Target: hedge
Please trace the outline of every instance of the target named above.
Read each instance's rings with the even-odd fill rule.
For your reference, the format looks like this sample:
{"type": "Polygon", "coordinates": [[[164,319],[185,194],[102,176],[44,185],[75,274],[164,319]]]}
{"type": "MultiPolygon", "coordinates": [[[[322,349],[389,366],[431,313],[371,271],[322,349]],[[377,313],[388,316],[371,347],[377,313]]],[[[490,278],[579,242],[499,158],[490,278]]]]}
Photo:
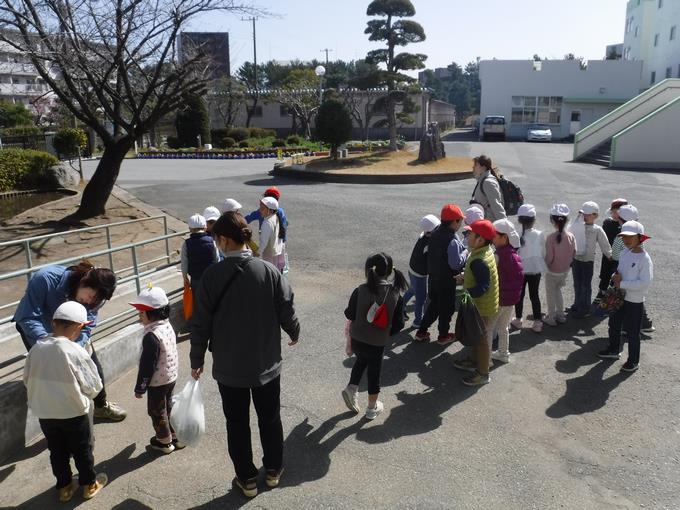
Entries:
{"type": "Polygon", "coordinates": [[[37,187],[45,180],[46,173],[49,168],[58,164],[57,158],[46,152],[11,148],[0,150],[0,192],[10,191],[16,189],[37,187]]]}

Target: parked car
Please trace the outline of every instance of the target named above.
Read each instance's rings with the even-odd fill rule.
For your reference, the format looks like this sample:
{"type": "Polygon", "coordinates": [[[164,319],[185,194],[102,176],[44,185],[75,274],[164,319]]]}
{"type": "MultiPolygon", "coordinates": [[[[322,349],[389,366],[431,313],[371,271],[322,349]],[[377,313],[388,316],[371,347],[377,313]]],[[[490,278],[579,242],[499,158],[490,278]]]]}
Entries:
{"type": "Polygon", "coordinates": [[[506,136],[506,121],[504,116],[496,115],[490,115],[485,117],[482,125],[481,136],[483,141],[491,137],[498,137],[505,140],[506,136]]]}
{"type": "Polygon", "coordinates": [[[527,131],[527,141],[543,141],[550,142],[552,139],[552,133],[551,129],[548,125],[540,124],[534,124],[530,125],[527,131]]]}

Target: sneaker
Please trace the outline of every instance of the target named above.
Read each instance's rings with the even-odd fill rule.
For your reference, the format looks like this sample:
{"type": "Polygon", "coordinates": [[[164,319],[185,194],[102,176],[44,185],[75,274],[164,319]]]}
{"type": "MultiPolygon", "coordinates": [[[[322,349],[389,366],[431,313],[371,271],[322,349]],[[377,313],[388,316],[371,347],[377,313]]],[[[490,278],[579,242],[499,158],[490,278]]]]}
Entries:
{"type": "Polygon", "coordinates": [[[421,325],[421,322],[416,320],[415,319],[412,323],[412,327],[416,329],[419,329],[421,325]]]}
{"type": "Polygon", "coordinates": [[[656,328],[650,323],[649,325],[644,325],[646,326],[641,329],[641,332],[647,333],[651,333],[655,332],[656,328]]]}
{"type": "Polygon", "coordinates": [[[172,442],[166,444],[160,442],[154,435],[150,440],[149,444],[150,448],[159,452],[163,454],[169,454],[171,453],[176,449],[172,442]]]}
{"type": "Polygon", "coordinates": [[[104,473],[98,473],[95,478],[95,482],[91,484],[87,485],[83,487],[83,498],[87,500],[91,499],[106,485],[108,481],[108,476],[104,473]]]}
{"type": "Polygon", "coordinates": [[[180,441],[176,438],[175,437],[172,441],[172,445],[173,445],[175,450],[180,450],[185,448],[186,446],[186,444],[180,441]]]}
{"type": "Polygon", "coordinates": [[[555,318],[556,322],[560,324],[563,324],[567,322],[567,319],[565,315],[563,314],[557,314],[555,318]]]}
{"type": "Polygon", "coordinates": [[[547,316],[544,316],[542,320],[546,325],[553,326],[557,326],[557,322],[556,319],[550,316],[546,315],[547,316]]]}
{"type": "Polygon", "coordinates": [[[70,485],[63,487],[58,490],[59,500],[62,504],[63,503],[69,502],[72,498],[76,490],[77,485],[76,481],[72,479],[70,485]]]}
{"type": "Polygon", "coordinates": [[[467,378],[463,378],[461,381],[464,385],[469,386],[479,386],[487,384],[490,382],[490,376],[487,374],[481,374],[475,371],[475,373],[467,378]]]}
{"type": "Polygon", "coordinates": [[[366,411],[365,416],[366,419],[371,420],[375,419],[379,414],[381,414],[384,409],[384,404],[380,401],[376,401],[375,407],[367,407],[366,411]]]}
{"type": "Polygon", "coordinates": [[[623,372],[634,372],[638,370],[639,366],[639,364],[634,364],[627,361],[624,365],[621,366],[620,371],[623,372]]]}
{"type": "Polygon", "coordinates": [[[280,478],[283,472],[283,468],[277,470],[266,470],[266,476],[265,481],[267,486],[271,488],[279,487],[280,478]]]}
{"type": "Polygon", "coordinates": [[[532,327],[532,331],[536,333],[540,333],[542,330],[543,324],[542,320],[538,319],[540,320],[534,320],[532,327]]]}
{"type": "Polygon", "coordinates": [[[621,355],[617,352],[606,349],[606,350],[599,351],[597,354],[598,357],[604,359],[619,359],[621,355]]]}
{"type": "Polygon", "coordinates": [[[520,329],[522,329],[522,319],[520,318],[513,318],[510,323],[512,327],[519,330],[520,329]]]}
{"type": "Polygon", "coordinates": [[[502,353],[499,351],[493,351],[491,354],[491,359],[499,361],[503,363],[509,363],[510,359],[510,354],[508,353],[502,353]]]}
{"type": "Polygon", "coordinates": [[[453,360],[453,366],[458,369],[465,371],[475,372],[477,367],[476,363],[472,361],[467,359],[461,360],[453,360]]]}
{"type": "Polygon", "coordinates": [[[430,340],[430,336],[429,332],[425,330],[425,331],[419,329],[415,334],[414,337],[415,340],[421,342],[426,342],[430,340]]]}
{"type": "Polygon", "coordinates": [[[446,335],[439,335],[437,341],[438,344],[443,346],[455,342],[455,334],[451,333],[447,333],[446,335]]]}
{"type": "Polygon", "coordinates": [[[256,497],[258,492],[257,485],[257,478],[251,478],[244,482],[237,477],[235,477],[232,483],[241,490],[244,496],[251,498],[256,497]]]}
{"type": "Polygon", "coordinates": [[[360,410],[358,403],[357,394],[358,393],[356,389],[351,388],[348,386],[343,389],[341,393],[345,403],[349,410],[353,412],[359,414],[360,410]]]}
{"type": "Polygon", "coordinates": [[[94,417],[100,419],[104,419],[112,421],[121,421],[125,419],[127,415],[126,411],[119,407],[115,402],[107,401],[103,407],[95,407],[94,413],[94,417]]]}

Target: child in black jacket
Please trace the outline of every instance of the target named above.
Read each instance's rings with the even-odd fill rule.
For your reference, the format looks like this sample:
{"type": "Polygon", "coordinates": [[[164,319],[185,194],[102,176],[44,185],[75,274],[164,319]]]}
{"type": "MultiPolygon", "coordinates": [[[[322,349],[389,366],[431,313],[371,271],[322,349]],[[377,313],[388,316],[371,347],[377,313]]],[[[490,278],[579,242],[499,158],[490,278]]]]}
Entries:
{"type": "MultiPolygon", "coordinates": [[[[427,295],[428,257],[428,247],[431,235],[433,230],[440,225],[440,220],[435,215],[429,214],[420,219],[420,224],[422,231],[412,251],[409,266],[409,274],[410,286],[404,297],[404,307],[407,306],[411,298],[415,296],[414,319],[412,326],[416,329],[420,327],[427,295]]],[[[408,320],[406,312],[403,319],[408,320]]]]}

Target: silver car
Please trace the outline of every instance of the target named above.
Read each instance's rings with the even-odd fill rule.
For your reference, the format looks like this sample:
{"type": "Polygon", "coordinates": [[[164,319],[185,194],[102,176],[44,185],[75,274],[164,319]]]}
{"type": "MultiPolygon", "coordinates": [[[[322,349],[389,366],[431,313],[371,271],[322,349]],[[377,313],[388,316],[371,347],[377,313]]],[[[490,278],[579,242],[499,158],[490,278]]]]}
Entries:
{"type": "Polygon", "coordinates": [[[541,141],[550,142],[552,139],[552,133],[551,129],[548,125],[540,124],[534,124],[530,125],[527,131],[527,141],[541,141]]]}

